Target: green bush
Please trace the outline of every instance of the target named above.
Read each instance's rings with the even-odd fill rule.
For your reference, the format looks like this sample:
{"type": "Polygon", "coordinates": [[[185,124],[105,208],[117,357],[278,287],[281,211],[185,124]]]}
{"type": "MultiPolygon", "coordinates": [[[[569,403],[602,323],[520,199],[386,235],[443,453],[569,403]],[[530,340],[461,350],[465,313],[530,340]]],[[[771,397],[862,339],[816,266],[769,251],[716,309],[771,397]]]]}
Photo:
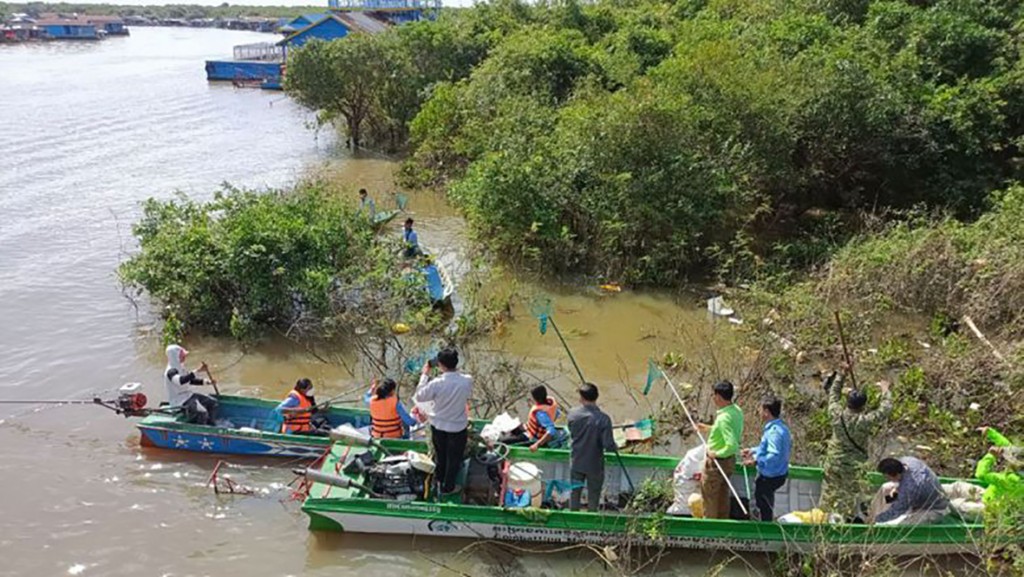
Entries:
{"type": "Polygon", "coordinates": [[[141,295],[143,291],[164,307],[168,336],[178,337],[183,331],[200,331],[210,334],[229,334],[240,339],[253,339],[277,332],[297,337],[331,338],[357,323],[388,327],[388,320],[402,315],[405,310],[427,308],[427,298],[418,278],[401,275],[397,247],[376,236],[372,224],[341,200],[315,184],[305,184],[292,191],[257,192],[226,188],[208,202],[198,202],[182,196],[168,201],[149,200],[145,202],[142,219],[132,228],[141,249],[117,271],[123,283],[141,295]]]}

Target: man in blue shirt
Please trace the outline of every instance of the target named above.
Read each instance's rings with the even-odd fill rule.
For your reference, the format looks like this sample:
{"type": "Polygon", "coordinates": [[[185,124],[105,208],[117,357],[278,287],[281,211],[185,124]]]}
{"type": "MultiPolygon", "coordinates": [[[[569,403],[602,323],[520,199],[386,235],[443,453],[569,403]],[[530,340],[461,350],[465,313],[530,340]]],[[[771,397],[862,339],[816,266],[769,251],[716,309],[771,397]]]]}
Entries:
{"type": "Polygon", "coordinates": [[[760,444],[755,448],[743,450],[744,465],[756,465],[757,470],[754,495],[756,505],[759,511],[762,521],[771,522],[774,518],[775,493],[787,480],[792,441],[789,429],[780,417],[781,413],[781,400],[770,395],[761,402],[761,417],[765,422],[760,444]]]}
{"type": "Polygon", "coordinates": [[[404,224],[403,238],[404,254],[406,258],[412,258],[422,254],[419,246],[417,233],[413,230],[414,220],[411,218],[407,218],[404,224]]]}

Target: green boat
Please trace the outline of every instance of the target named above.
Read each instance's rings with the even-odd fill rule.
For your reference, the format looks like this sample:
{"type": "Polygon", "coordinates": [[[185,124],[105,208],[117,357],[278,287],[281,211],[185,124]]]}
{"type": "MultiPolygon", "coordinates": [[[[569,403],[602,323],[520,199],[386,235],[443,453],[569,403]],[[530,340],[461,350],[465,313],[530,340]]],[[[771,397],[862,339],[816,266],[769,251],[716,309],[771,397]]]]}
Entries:
{"type": "MultiPolygon", "coordinates": [[[[366,473],[344,472],[362,448],[336,445],[318,468],[305,472],[312,485],[301,509],[310,517],[310,530],[468,538],[541,543],[587,543],[600,546],[624,542],[683,548],[763,552],[806,552],[811,550],[894,555],[947,554],[978,554],[984,531],[983,525],[966,523],[951,516],[941,524],[912,526],[830,525],[792,524],[729,520],[709,520],[659,514],[630,515],[614,511],[595,513],[562,509],[514,508],[474,504],[458,502],[432,502],[408,495],[402,498],[376,498],[369,493],[380,488],[366,473]]],[[[618,496],[630,487],[623,470],[632,481],[670,478],[679,460],[675,458],[641,455],[621,455],[622,467],[615,455],[606,456],[605,499],[618,496]]],[[[819,497],[822,472],[817,468],[791,467],[788,483],[776,495],[776,515],[812,509],[819,497]]],[[[510,448],[505,463],[529,462],[539,467],[545,487],[552,485],[547,481],[569,479],[568,450],[550,450],[533,453],[523,448],[510,448]]],[[[744,475],[753,483],[754,470],[740,468],[731,480],[742,497],[748,493],[744,475]]],[[[409,444],[383,443],[390,450],[405,450],[409,444]]]]}
{"type": "Polygon", "coordinates": [[[380,211],[375,213],[372,220],[375,227],[380,228],[391,222],[401,211],[396,209],[394,210],[380,211]]]}

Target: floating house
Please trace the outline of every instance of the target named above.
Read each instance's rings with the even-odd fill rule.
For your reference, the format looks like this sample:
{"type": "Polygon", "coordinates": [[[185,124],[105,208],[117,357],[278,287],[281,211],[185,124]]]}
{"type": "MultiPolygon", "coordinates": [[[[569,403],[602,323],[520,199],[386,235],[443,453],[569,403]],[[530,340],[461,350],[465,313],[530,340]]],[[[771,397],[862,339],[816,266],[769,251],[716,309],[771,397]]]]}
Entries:
{"type": "Polygon", "coordinates": [[[45,38],[61,40],[98,40],[105,36],[106,32],[100,32],[95,24],[88,23],[77,19],[63,18],[42,18],[36,21],[36,25],[42,32],[45,38]]]}
{"type": "Polygon", "coordinates": [[[270,89],[280,89],[283,71],[288,49],[301,46],[314,38],[328,41],[343,38],[353,32],[374,34],[387,30],[390,26],[426,18],[434,18],[441,5],[440,0],[329,0],[330,10],[324,13],[300,15],[277,29],[286,36],[276,44],[262,43],[235,47],[233,60],[212,60],[206,62],[207,79],[213,81],[232,81],[238,86],[259,86],[270,89]]]}
{"type": "Polygon", "coordinates": [[[98,16],[82,15],[76,19],[96,26],[98,30],[101,30],[108,35],[124,36],[129,35],[129,30],[125,24],[124,20],[116,16],[98,16]]]}
{"type": "Polygon", "coordinates": [[[34,24],[20,23],[9,23],[0,25],[0,41],[7,42],[21,42],[31,40],[39,37],[39,30],[34,24]]]}
{"type": "Polygon", "coordinates": [[[316,22],[290,34],[277,44],[285,48],[301,46],[312,39],[331,40],[343,38],[351,32],[379,33],[385,30],[392,24],[388,21],[367,13],[357,12],[336,12],[328,15],[316,22]]]}

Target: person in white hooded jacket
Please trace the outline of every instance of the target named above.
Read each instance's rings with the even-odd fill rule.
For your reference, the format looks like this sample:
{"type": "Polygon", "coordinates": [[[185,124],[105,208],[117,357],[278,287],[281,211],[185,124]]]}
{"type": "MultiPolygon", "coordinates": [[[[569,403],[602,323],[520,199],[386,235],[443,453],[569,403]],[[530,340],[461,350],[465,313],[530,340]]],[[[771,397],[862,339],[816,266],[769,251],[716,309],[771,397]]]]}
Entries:
{"type": "Polygon", "coordinates": [[[165,370],[164,379],[167,392],[168,402],[171,408],[182,407],[188,422],[213,426],[218,402],[209,396],[193,392],[189,389],[189,385],[201,386],[216,383],[211,379],[198,377],[196,373],[205,372],[209,375],[205,361],[196,372],[187,371],[183,364],[189,352],[179,345],[173,344],[166,347],[168,364],[165,370]]]}

